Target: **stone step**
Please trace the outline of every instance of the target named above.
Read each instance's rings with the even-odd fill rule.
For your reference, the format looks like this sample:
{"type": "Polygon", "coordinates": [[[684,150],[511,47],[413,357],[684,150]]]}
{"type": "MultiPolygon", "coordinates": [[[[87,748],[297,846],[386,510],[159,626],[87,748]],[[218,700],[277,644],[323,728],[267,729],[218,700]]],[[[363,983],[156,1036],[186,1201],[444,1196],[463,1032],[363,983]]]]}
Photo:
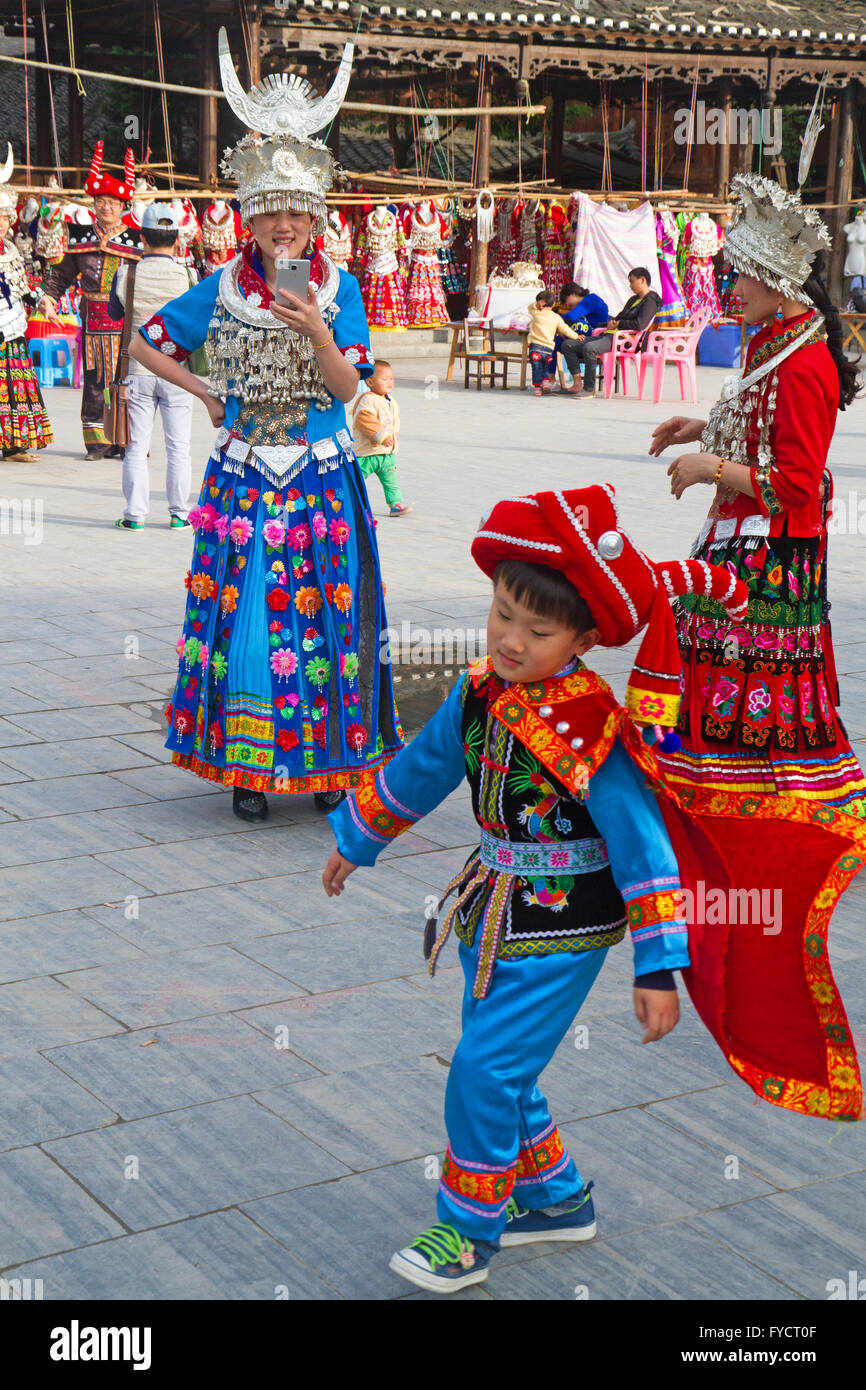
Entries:
{"type": "Polygon", "coordinates": [[[397,332],[372,329],[370,333],[371,346],[374,358],[384,358],[385,360],[412,359],[447,356],[450,345],[450,328],[428,329],[409,329],[403,332],[397,332]]]}

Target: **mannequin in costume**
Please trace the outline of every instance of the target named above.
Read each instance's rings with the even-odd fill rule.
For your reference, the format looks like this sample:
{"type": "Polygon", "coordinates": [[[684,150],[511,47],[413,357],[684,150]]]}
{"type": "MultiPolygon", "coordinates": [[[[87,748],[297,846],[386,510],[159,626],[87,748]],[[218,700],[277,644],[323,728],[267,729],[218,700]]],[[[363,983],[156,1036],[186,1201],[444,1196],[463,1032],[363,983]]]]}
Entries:
{"type": "Polygon", "coordinates": [[[757,890],[778,881],[778,863],[754,856],[754,838],[769,830],[783,860],[810,848],[818,875],[785,884],[786,912],[827,916],[861,860],[850,850],[866,846],[866,826],[845,815],[832,834],[769,797],[682,798],[666,781],[639,725],[652,737],[676,720],[680,679],[676,636],[669,596],[690,591],[712,596],[735,621],[746,607],[746,586],[723,569],[700,562],[654,563],[635,547],[620,523],[612,488],[606,485],[506,499],[483,520],[471,553],[495,586],[487,632],[490,655],[466,672],[425,728],[373,782],[330,816],[338,847],[323,872],[325,892],[338,895],[356,865],[366,865],[468,778],[481,844],[445,890],[438,910],[456,893],[438,935],[431,921],[424,936],[432,971],[453,925],[465,978],[462,1037],[451,1061],[445,1099],[448,1146],[437,1199],[439,1221],[392,1257],[391,1269],[419,1287],[444,1294],[484,1280],[500,1245],[589,1240],[597,1232],[592,1197],[536,1084],[597,977],[606,952],[629,933],[634,944],[635,1010],[650,1043],[674,1028],[679,1012],[672,970],[681,970],[696,1008],[730,1063],[758,1094],[778,1104],[840,1118],[857,1118],[863,1099],[853,1046],[837,1042],[848,1025],[829,969],[822,961],[821,995],[841,1031],[831,1036],[807,997],[802,932],[767,940],[756,923],[732,933],[714,923],[694,890],[757,890]],[[595,645],[622,646],[644,630],[623,709],[606,684],[580,660],[595,645]]]}
{"type": "Polygon", "coordinates": [[[364,307],[369,326],[395,331],[407,329],[408,319],[405,292],[406,239],[395,214],[381,204],[368,215],[358,249],[358,264],[364,267],[362,294],[364,307]]]}
{"type": "Polygon", "coordinates": [[[7,161],[0,171],[0,447],[4,459],[13,462],[36,462],[38,456],[28,453],[28,449],[42,449],[53,441],[53,434],[27,346],[27,306],[34,303],[37,296],[29,284],[24,258],[11,237],[10,230],[17,211],[17,197],[9,182],[13,169],[12,147],[8,145],[7,161]]]}
{"type": "Polygon", "coordinates": [[[679,232],[673,215],[668,208],[662,208],[656,213],[655,220],[657,251],[661,288],[661,305],[653,321],[653,328],[678,326],[687,321],[689,314],[676,271],[676,250],[679,239],[679,232]]]}
{"type": "Polygon", "coordinates": [[[544,222],[542,260],[542,278],[545,288],[551,291],[558,300],[562,287],[571,277],[567,261],[566,241],[567,235],[567,215],[564,208],[558,203],[554,202],[549,205],[544,222]]]}
{"type": "Polygon", "coordinates": [[[340,268],[349,269],[354,256],[351,227],[345,215],[336,208],[329,213],[324,233],[317,240],[317,248],[322,251],[340,268]]]}
{"type": "Polygon", "coordinates": [[[202,398],[217,429],[198,505],[188,517],[198,532],[187,582],[190,595],[178,652],[181,664],[170,709],[167,745],[176,764],[233,790],[233,809],[243,820],[261,820],[268,814],[266,792],[314,793],[321,807],[336,804],[345,789],[361,786],[401,745],[389,666],[378,659],[386,623],[379,557],[366,491],[346,424],[345,403],[354,397],[361,376],[372,372],[367,328],[357,282],[318,251],[311,257],[308,300],[275,290],[277,256],[299,259],[324,225],[334,162],[325,144],[309,137],[334,119],[347,89],[353,48],[347,43],[334,88],[320,99],[306,81],[271,75],[246,94],[238,84],[225,32],[219,33],[221,79],[231,108],[251,129],[227,155],[222,170],[237,179],[242,216],[253,237],[231,262],[152,316],[131,349],[144,366],[202,398]],[[180,366],[203,343],[207,349],[210,385],[180,366]]]}
{"type": "Polygon", "coordinates": [[[127,149],[122,182],[102,170],[103,142],[98,140],[84,188],[94,199],[95,222],[88,225],[67,224],[67,249],[61,260],[50,268],[42,287],[40,310],[49,320],[55,315],[60,297],[75,283],[80,287],[84,355],[85,359],[81,417],[87,459],[119,456],[122,451],[107,440],[103,425],[104,391],[115,378],[123,323],[110,317],[108,305],[111,284],[120,264],[140,259],[141,247],[136,231],[121,222],[124,206],[134,195],[134,165],[132,149],[127,149]]]}
{"type": "Polygon", "coordinates": [[[711,309],[714,320],[721,317],[721,308],[715,282],[713,259],[724,242],[724,235],[718,225],[705,213],[700,213],[688,223],[683,238],[686,260],[683,281],[683,293],[690,312],[695,313],[707,308],[711,309]]]}
{"type": "Polygon", "coordinates": [[[202,219],[202,241],[205,263],[205,274],[211,274],[222,268],[234,257],[237,252],[241,228],[239,214],[221,199],[209,204],[202,219]]]}
{"type": "Polygon", "coordinates": [[[713,604],[689,595],[679,605],[679,632],[687,677],[679,729],[683,747],[665,756],[669,776],[685,785],[801,796],[824,811],[835,806],[866,817],[866,783],[836,711],[839,699],[827,602],[827,520],[833,485],[825,466],[838,412],[856,393],[856,367],[841,354],[841,324],[812,263],[831,239],[818,213],[765,177],[738,174],[730,185],[740,202],[739,215],[729,229],[725,254],[739,274],[736,283],[746,322],[766,325],[750,340],[743,375],[730,377],[708,420],[669,420],[655,431],[651,452],[658,455],[667,445],[700,441],[700,453],[679,456],[669,467],[675,497],[698,481],[716,484],[715,497],[692,554],[728,568],[749,586],[749,609],[743,621],[733,627],[713,604]]]}
{"type": "Polygon", "coordinates": [[[406,298],[409,323],[415,327],[437,327],[449,323],[449,318],[442,283],[442,278],[438,252],[443,240],[443,232],[440,217],[430,200],[422,200],[413,210],[411,216],[411,230],[408,240],[410,264],[406,298]]]}

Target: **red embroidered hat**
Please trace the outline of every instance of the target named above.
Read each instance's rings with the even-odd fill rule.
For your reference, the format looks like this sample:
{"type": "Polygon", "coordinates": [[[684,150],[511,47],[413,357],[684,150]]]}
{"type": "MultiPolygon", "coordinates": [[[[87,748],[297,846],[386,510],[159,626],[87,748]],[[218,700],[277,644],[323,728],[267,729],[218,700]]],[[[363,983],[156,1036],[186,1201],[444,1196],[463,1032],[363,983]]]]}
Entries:
{"type": "Polygon", "coordinates": [[[108,195],[125,202],[132,200],[135,193],[134,156],[131,148],[126,148],[123,179],[119,180],[102,170],[104,142],[100,140],[96,142],[89,172],[84,185],[84,191],[91,196],[108,195]]]}
{"type": "Polygon", "coordinates": [[[748,599],[747,587],[734,575],[705,561],[685,560],[657,564],[639,550],[620,526],[612,485],[604,485],[504,499],[484,519],[470,549],[478,565],[491,579],[498,564],[505,559],[517,559],[555,569],[572,583],[589,607],[603,646],[620,647],[646,629],[628,685],[625,705],[638,723],[675,726],[680,700],[680,657],[670,599],[693,591],[719,601],[732,621],[743,617],[748,599]]]}

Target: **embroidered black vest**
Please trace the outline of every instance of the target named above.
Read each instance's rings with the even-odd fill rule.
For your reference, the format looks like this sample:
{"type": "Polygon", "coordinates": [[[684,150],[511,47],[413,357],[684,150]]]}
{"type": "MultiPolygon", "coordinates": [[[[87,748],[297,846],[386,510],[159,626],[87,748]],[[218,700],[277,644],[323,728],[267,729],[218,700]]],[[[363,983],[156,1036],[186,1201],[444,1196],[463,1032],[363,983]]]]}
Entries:
{"type": "MultiPolygon", "coordinates": [[[[609,867],[607,848],[582,799],[566,789],[504,725],[488,714],[488,695],[494,699],[500,688],[487,684],[477,691],[467,680],[463,697],[462,734],[474,812],[481,830],[481,847],[466,864],[479,860],[511,878],[511,891],[507,894],[497,956],[511,957],[597,949],[618,943],[626,933],[626,909],[609,867]]],[[[495,889],[488,878],[459,905],[454,926],[458,937],[470,947],[495,889]]]]}

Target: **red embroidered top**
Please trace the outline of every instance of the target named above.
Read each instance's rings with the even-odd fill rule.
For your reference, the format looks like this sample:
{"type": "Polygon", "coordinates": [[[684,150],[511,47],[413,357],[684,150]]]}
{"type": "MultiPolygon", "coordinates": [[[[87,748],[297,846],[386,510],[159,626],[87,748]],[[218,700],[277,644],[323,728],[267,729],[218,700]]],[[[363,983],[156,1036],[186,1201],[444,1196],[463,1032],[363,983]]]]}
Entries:
{"type": "MultiPolygon", "coordinates": [[[[770,429],[771,467],[764,483],[754,478],[756,496],[738,493],[735,499],[719,504],[718,519],[735,518],[739,523],[747,516],[763,515],[769,517],[771,535],[779,535],[785,522],[789,536],[807,537],[820,534],[822,526],[819,490],[836,421],[839,397],[839,376],[825,341],[817,341],[802,346],[782,361],[777,369],[777,393],[774,417],[770,429]]],[[[772,339],[807,320],[815,311],[809,310],[778,325],[764,328],[750,340],[744,374],[748,373],[759,350],[772,339]]],[[[747,445],[749,456],[756,457],[758,434],[758,415],[755,411],[747,445]]]]}

